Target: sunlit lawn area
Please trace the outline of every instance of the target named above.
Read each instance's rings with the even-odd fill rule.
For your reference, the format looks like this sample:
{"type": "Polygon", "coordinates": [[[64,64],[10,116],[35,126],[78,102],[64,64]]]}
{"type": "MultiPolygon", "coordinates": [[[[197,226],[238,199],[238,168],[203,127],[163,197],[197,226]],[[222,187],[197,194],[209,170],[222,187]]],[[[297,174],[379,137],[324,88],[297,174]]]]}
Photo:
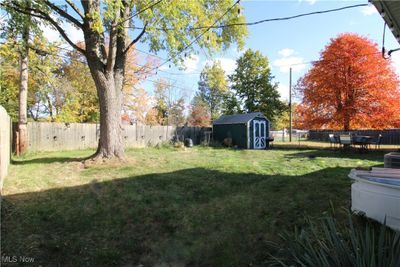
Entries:
{"type": "Polygon", "coordinates": [[[153,148],[129,150],[127,162],[123,164],[109,164],[101,166],[87,166],[73,159],[89,155],[93,151],[54,152],[33,154],[17,159],[5,181],[3,190],[1,235],[2,255],[22,255],[35,258],[35,266],[151,266],[261,266],[270,255],[276,252],[269,241],[281,244],[279,235],[305,223],[304,216],[319,217],[330,210],[332,204],[338,215],[350,206],[350,180],[346,177],[351,168],[359,166],[383,166],[383,152],[371,152],[367,154],[343,153],[326,150],[288,150],[278,149],[262,151],[217,149],[196,147],[191,149],[153,148]]]}

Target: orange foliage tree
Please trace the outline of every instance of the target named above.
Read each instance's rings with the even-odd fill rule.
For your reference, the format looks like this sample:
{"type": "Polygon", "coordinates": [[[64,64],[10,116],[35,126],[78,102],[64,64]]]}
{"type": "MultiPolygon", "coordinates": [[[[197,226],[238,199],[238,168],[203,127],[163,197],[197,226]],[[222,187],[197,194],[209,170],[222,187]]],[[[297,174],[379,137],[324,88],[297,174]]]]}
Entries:
{"type": "Polygon", "coordinates": [[[297,109],[298,122],[302,128],[315,129],[325,128],[346,130],[363,128],[380,129],[400,126],[400,118],[398,110],[400,106],[399,80],[391,64],[391,60],[383,58],[376,44],[364,37],[355,34],[345,33],[333,39],[321,53],[320,60],[315,62],[306,75],[299,80],[297,88],[304,99],[297,109]]]}
{"type": "Polygon", "coordinates": [[[157,109],[155,108],[151,108],[147,113],[145,117],[145,124],[153,126],[157,125],[161,125],[162,123],[162,118],[160,121],[159,113],[157,109]]]}
{"type": "Polygon", "coordinates": [[[149,56],[145,58],[141,57],[133,45],[128,51],[126,62],[125,72],[123,84],[123,93],[122,112],[129,121],[135,121],[143,124],[146,123],[145,117],[150,108],[150,98],[145,89],[141,87],[141,83],[149,77],[155,75],[155,67],[158,63],[158,61],[155,57],[149,56]]]}
{"type": "Polygon", "coordinates": [[[208,127],[211,126],[211,114],[208,110],[205,104],[201,104],[197,103],[197,104],[192,105],[190,113],[188,119],[188,123],[192,126],[204,127],[208,127]]]}

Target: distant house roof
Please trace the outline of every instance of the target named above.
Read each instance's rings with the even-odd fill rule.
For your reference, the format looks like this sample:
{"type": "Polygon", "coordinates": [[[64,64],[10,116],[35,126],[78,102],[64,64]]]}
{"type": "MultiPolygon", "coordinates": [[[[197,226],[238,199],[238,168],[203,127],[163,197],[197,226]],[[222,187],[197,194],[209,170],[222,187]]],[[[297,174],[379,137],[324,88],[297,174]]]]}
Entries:
{"type": "Polygon", "coordinates": [[[391,29],[392,27],[392,32],[394,36],[400,44],[400,1],[377,0],[372,0],[372,2],[387,24],[391,29]]]}
{"type": "Polygon", "coordinates": [[[223,115],[215,121],[214,120],[213,125],[233,124],[247,123],[249,121],[255,118],[261,118],[268,119],[260,112],[255,112],[251,113],[242,114],[228,115],[223,115]]]}

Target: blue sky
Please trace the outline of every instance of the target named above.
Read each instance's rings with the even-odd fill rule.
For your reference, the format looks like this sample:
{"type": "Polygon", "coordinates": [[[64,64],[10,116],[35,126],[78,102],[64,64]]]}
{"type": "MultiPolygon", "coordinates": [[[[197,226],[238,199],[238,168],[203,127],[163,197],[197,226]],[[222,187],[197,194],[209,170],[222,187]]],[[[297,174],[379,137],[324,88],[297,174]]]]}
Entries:
{"type": "MultiPolygon", "coordinates": [[[[328,44],[329,40],[341,33],[348,32],[356,33],[367,36],[381,46],[384,21],[376,11],[373,5],[366,7],[360,7],[326,14],[316,15],[286,21],[270,22],[249,27],[249,36],[244,47],[259,50],[268,57],[275,80],[279,85],[279,89],[283,99],[287,99],[288,95],[289,75],[289,65],[317,60],[322,49],[328,44]]],[[[250,0],[240,2],[248,22],[269,18],[282,17],[358,4],[364,4],[368,1],[326,1],[321,0],[285,1],[250,0]]],[[[164,66],[164,70],[181,75],[172,75],[159,72],[158,76],[164,77],[171,80],[178,88],[173,89],[175,96],[185,95],[189,100],[193,95],[197,87],[198,75],[205,63],[209,60],[201,49],[198,54],[187,60],[185,64],[188,68],[184,71],[172,67],[164,66]]],[[[235,59],[242,53],[233,48],[214,57],[222,61],[222,65],[227,72],[231,73],[235,65],[235,59]]],[[[310,64],[293,65],[293,83],[308,70],[310,64]]],[[[385,42],[388,49],[398,48],[399,44],[389,30],[387,30],[385,42]]],[[[400,74],[400,52],[393,54],[393,59],[400,74]]],[[[151,92],[151,84],[145,82],[144,86],[151,92]]],[[[141,49],[147,50],[146,45],[140,45],[141,49]]]]}
{"type": "MultiPolygon", "coordinates": [[[[249,35],[246,41],[245,47],[261,51],[269,60],[273,76],[275,76],[275,82],[279,82],[279,90],[283,99],[288,99],[289,67],[293,65],[293,83],[295,84],[298,78],[305,74],[309,68],[310,64],[298,64],[318,60],[320,53],[328,43],[330,39],[341,33],[348,32],[357,33],[368,37],[381,46],[384,21],[376,11],[375,7],[371,5],[367,7],[360,7],[331,13],[309,16],[286,21],[270,22],[248,27],[249,35]]],[[[185,60],[186,71],[173,66],[169,68],[167,63],[160,69],[170,73],[159,71],[157,77],[150,77],[150,81],[163,77],[170,80],[175,86],[171,93],[173,99],[183,95],[189,103],[196,90],[200,71],[208,61],[217,59],[221,61],[223,67],[228,74],[235,69],[235,61],[243,51],[239,51],[234,47],[209,59],[203,51],[199,50],[197,55],[193,55],[185,60]]],[[[271,18],[283,17],[359,4],[368,4],[367,0],[359,1],[337,0],[300,0],[282,1],[260,0],[242,0],[241,5],[248,22],[271,18]]],[[[387,49],[399,48],[399,44],[388,29],[385,41],[387,49]]],[[[82,39],[82,33],[70,26],[66,26],[67,33],[74,42],[82,39]]],[[[59,34],[53,30],[46,29],[45,33],[50,40],[59,40],[59,34]]],[[[393,53],[392,59],[400,75],[400,52],[393,53]]],[[[153,90],[153,83],[149,81],[141,84],[151,95],[153,90]]],[[[138,48],[144,51],[148,51],[147,44],[139,44],[138,48]]],[[[168,57],[162,51],[159,55],[164,58],[168,57]]]]}

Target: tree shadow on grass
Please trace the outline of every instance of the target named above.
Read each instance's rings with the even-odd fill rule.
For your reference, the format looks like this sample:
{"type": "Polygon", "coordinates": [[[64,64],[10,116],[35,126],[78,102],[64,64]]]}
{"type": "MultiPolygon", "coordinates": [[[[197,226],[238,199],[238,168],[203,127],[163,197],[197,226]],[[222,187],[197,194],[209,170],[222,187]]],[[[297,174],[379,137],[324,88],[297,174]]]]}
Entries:
{"type": "MultiPolygon", "coordinates": [[[[77,156],[75,153],[79,151],[62,151],[63,155],[62,156],[58,156],[59,152],[52,156],[43,157],[40,153],[36,155],[37,154],[29,155],[28,159],[21,157],[17,157],[11,160],[11,163],[16,165],[39,164],[65,163],[72,162],[81,162],[85,161],[89,159],[95,154],[95,150],[82,150],[78,153],[82,156],[77,156]],[[70,152],[71,156],[66,156],[70,152]]],[[[51,154],[55,152],[53,152],[46,152],[46,154],[51,154]]]]}
{"type": "Polygon", "coordinates": [[[79,162],[83,161],[87,159],[87,157],[74,157],[70,156],[72,157],[43,157],[31,159],[16,159],[18,160],[13,159],[11,163],[15,165],[38,164],[43,164],[60,163],[75,162],[79,162]]]}
{"type": "Polygon", "coordinates": [[[353,159],[366,160],[377,161],[381,161],[383,165],[384,155],[387,152],[379,151],[370,151],[367,153],[360,153],[357,151],[341,151],[337,150],[319,149],[310,149],[306,150],[301,150],[294,153],[288,154],[284,156],[287,158],[306,158],[313,159],[318,157],[327,158],[332,158],[353,159]]]}
{"type": "Polygon", "coordinates": [[[292,230],[295,225],[300,226],[305,224],[304,215],[319,217],[323,213],[329,210],[331,205],[348,208],[350,204],[350,180],[346,177],[350,169],[337,167],[325,169],[300,176],[260,175],[252,173],[230,173],[200,168],[186,169],[168,173],[162,173],[128,177],[104,182],[93,181],[85,185],[55,189],[44,191],[3,196],[1,215],[2,223],[2,257],[11,255],[34,257],[35,265],[50,266],[150,266],[234,266],[245,266],[262,263],[274,250],[268,245],[269,241],[279,242],[279,234],[283,231],[292,230]]]}

